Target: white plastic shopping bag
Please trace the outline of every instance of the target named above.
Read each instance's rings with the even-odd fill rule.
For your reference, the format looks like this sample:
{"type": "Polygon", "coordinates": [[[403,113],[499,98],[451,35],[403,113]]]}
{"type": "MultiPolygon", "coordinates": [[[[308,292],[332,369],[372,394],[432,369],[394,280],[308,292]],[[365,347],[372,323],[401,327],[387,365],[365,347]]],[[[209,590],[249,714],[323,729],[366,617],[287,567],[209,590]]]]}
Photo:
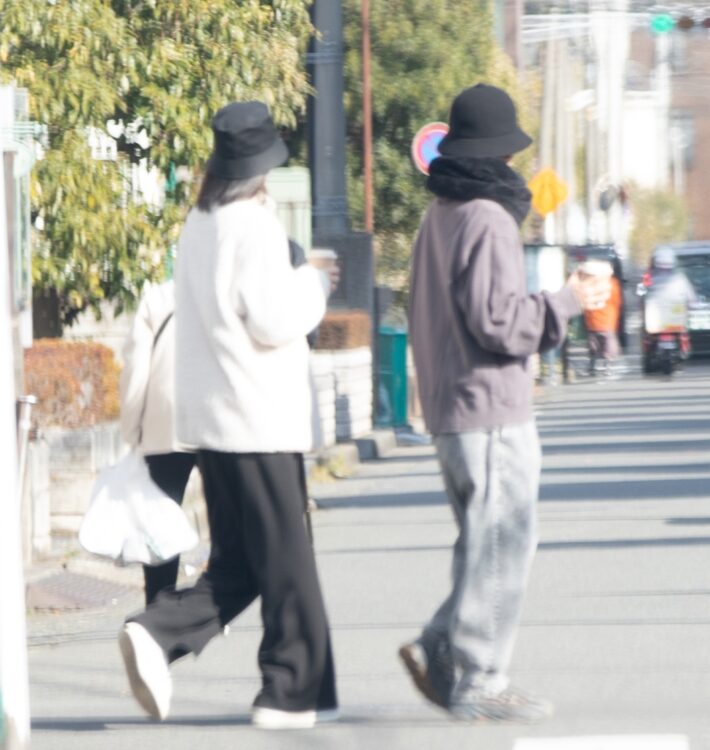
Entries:
{"type": "Polygon", "coordinates": [[[94,485],[90,504],[79,531],[79,541],[83,548],[94,554],[109,558],[121,565],[140,563],[149,565],[160,564],[193,547],[198,543],[198,537],[183,510],[152,481],[145,461],[139,453],[131,452],[117,463],[100,471],[94,485]]]}

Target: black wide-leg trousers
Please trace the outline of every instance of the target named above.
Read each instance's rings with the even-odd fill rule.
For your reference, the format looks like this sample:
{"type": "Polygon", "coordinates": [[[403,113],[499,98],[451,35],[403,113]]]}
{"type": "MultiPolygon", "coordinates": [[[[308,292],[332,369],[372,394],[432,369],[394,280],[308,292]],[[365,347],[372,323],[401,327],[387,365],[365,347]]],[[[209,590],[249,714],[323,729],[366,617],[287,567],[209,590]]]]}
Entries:
{"type": "Polygon", "coordinates": [[[165,589],[144,612],[128,619],[144,626],[164,650],[170,662],[188,653],[199,654],[209,641],[256,598],[260,597],[264,632],[258,655],[263,687],[254,704],[288,711],[335,708],[337,701],[329,630],[313,554],[304,523],[306,492],[301,454],[236,454],[202,450],[198,454],[198,465],[202,474],[211,534],[211,553],[208,568],[193,587],[177,591],[165,589]]]}
{"type": "MultiPolygon", "coordinates": [[[[163,454],[154,454],[146,455],[145,459],[152,480],[157,486],[179,505],[182,505],[185,492],[191,472],[196,463],[196,457],[195,453],[177,452],[163,454]]],[[[168,587],[174,587],[178,577],[180,555],[162,564],[151,566],[143,565],[146,604],[151,604],[155,599],[160,591],[168,587]]]]}

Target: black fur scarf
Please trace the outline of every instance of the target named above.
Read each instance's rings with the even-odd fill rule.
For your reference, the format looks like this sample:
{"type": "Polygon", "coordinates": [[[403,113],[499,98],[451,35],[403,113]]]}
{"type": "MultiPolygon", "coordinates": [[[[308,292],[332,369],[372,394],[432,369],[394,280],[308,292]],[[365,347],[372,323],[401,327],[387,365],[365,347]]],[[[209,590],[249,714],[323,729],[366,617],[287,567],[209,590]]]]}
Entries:
{"type": "Polygon", "coordinates": [[[491,200],[498,203],[511,214],[520,227],[530,209],[531,195],[522,177],[501,158],[483,158],[442,156],[433,160],[430,165],[430,172],[427,182],[427,188],[437,196],[454,200],[467,201],[479,198],[491,200]]]}

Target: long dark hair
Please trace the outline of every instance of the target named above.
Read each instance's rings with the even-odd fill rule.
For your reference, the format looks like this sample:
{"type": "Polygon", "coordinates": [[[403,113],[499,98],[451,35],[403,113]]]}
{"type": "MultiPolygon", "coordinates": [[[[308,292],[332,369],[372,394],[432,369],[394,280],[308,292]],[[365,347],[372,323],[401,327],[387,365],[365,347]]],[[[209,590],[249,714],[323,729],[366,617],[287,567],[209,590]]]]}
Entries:
{"type": "Polygon", "coordinates": [[[249,199],[266,192],[266,175],[258,175],[240,180],[228,180],[206,173],[203,179],[197,201],[198,210],[209,212],[215,208],[229,204],[236,201],[249,199]]]}

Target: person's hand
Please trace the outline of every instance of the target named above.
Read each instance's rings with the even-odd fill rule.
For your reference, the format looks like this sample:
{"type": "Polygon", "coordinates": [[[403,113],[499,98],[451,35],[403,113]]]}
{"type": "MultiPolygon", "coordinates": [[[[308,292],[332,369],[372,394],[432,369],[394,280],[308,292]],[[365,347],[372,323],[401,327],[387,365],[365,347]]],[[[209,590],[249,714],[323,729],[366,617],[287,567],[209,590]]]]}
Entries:
{"type": "Polygon", "coordinates": [[[607,276],[593,276],[576,271],[568,278],[567,286],[571,288],[580,304],[583,310],[590,310],[603,308],[611,293],[611,279],[607,276]]]}
{"type": "Polygon", "coordinates": [[[309,264],[328,275],[330,282],[330,289],[331,293],[336,289],[340,281],[341,273],[340,268],[337,262],[337,255],[331,251],[312,251],[308,260],[309,264]]]}

